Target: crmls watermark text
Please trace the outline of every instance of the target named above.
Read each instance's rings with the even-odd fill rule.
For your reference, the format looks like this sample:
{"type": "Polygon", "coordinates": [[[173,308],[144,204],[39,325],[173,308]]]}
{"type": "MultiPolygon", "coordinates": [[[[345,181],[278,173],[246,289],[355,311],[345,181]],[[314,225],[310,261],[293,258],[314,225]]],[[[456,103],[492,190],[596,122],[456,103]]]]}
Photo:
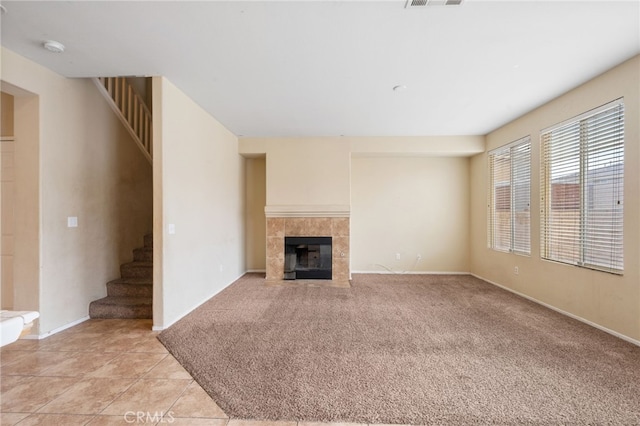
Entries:
{"type": "Polygon", "coordinates": [[[124,419],[126,423],[134,424],[135,423],[149,423],[153,424],[172,423],[175,421],[175,418],[172,411],[164,412],[159,412],[131,411],[127,411],[124,415],[124,419]]]}

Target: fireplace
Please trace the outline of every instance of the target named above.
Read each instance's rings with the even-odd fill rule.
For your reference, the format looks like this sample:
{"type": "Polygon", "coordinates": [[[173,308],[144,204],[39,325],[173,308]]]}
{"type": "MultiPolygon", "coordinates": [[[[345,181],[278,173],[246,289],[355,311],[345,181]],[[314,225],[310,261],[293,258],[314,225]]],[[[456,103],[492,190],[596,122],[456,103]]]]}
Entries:
{"type": "MultiPolygon", "coordinates": [[[[286,251],[285,246],[285,240],[289,238],[301,238],[306,239],[312,237],[329,238],[331,245],[320,243],[327,246],[321,249],[313,246],[319,245],[317,241],[297,240],[298,245],[307,245],[307,252],[296,253],[296,261],[303,260],[306,255],[307,269],[326,269],[330,265],[330,272],[321,272],[326,276],[316,279],[330,281],[335,284],[342,283],[348,283],[350,278],[349,263],[349,239],[350,229],[348,217],[324,216],[304,217],[285,215],[279,212],[272,212],[267,210],[267,242],[266,253],[267,257],[266,274],[266,282],[277,283],[286,279],[293,280],[292,274],[285,278],[285,270],[292,273],[291,263],[285,264],[286,251]],[[322,261],[322,256],[329,257],[330,261],[322,261]],[[322,264],[322,268],[317,268],[318,262],[322,264]]],[[[296,271],[296,278],[304,281],[309,278],[302,278],[307,271],[300,271],[302,276],[296,271]]],[[[291,255],[288,262],[292,262],[291,255]]],[[[299,266],[298,270],[305,269],[299,266]]]]}
{"type": "Polygon", "coordinates": [[[307,279],[324,279],[328,280],[332,279],[332,237],[285,237],[284,280],[307,279]]]}

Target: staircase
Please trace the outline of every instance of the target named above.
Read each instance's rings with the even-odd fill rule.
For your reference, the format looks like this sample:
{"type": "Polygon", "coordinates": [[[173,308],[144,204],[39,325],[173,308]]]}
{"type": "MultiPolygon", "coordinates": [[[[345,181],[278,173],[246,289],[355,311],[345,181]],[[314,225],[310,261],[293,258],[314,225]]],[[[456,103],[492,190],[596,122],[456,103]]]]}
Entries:
{"type": "Polygon", "coordinates": [[[126,77],[102,77],[98,78],[94,78],[93,81],[107,101],[109,105],[123,124],[147,160],[152,164],[152,137],[153,133],[152,118],[151,112],[140,95],[126,77]]]}
{"type": "Polygon", "coordinates": [[[153,267],[153,235],[145,235],[144,240],[144,246],[133,251],[133,262],[122,264],[120,268],[121,278],[111,281],[107,283],[107,297],[91,302],[89,308],[89,318],[116,319],[152,319],[153,267]]]}

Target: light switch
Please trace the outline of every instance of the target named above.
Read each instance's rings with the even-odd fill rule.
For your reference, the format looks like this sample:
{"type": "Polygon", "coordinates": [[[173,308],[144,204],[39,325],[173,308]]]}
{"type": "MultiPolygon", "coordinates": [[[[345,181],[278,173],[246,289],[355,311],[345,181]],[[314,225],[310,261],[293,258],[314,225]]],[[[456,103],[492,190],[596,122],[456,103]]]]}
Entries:
{"type": "Polygon", "coordinates": [[[168,224],[168,234],[175,234],[175,224],[168,224]]]}
{"type": "Polygon", "coordinates": [[[69,228],[78,227],[78,218],[76,217],[68,217],[67,220],[67,227],[69,228]]]}

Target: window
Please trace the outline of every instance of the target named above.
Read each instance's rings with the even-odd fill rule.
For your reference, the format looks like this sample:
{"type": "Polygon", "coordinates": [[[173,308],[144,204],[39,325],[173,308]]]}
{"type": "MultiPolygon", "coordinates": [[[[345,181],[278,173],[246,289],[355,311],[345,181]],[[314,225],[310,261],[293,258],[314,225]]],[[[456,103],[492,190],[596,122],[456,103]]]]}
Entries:
{"type": "Polygon", "coordinates": [[[499,251],[511,252],[519,254],[530,254],[530,137],[525,137],[508,145],[489,152],[489,165],[490,183],[488,208],[489,206],[489,247],[499,251]]]}
{"type": "Polygon", "coordinates": [[[542,132],[541,143],[541,256],[545,259],[616,273],[623,273],[623,179],[624,157],[624,104],[620,99],[542,132]]]}

